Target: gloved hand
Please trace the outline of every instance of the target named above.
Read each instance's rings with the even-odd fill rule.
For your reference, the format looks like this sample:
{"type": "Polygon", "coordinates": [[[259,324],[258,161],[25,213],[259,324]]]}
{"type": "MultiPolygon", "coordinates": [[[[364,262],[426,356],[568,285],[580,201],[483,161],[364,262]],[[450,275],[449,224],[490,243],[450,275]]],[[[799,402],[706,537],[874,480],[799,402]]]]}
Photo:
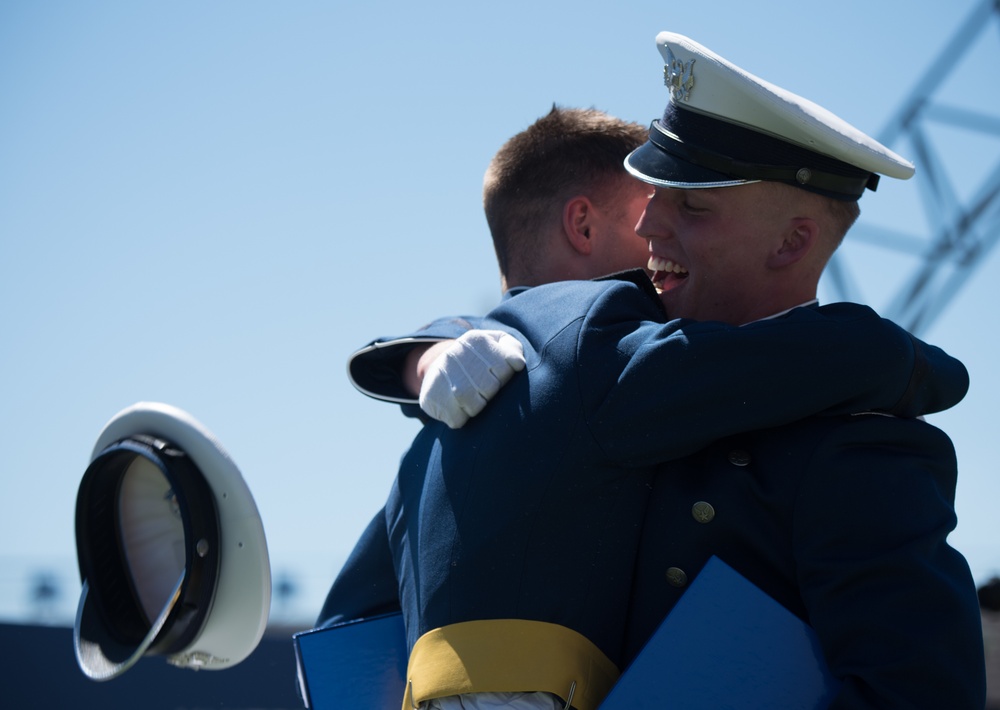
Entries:
{"type": "Polygon", "coordinates": [[[419,398],[420,407],[429,416],[455,429],[462,427],[470,418],[477,415],[515,373],[524,369],[525,361],[521,342],[504,331],[482,330],[471,330],[461,336],[428,366],[422,382],[419,398]]]}

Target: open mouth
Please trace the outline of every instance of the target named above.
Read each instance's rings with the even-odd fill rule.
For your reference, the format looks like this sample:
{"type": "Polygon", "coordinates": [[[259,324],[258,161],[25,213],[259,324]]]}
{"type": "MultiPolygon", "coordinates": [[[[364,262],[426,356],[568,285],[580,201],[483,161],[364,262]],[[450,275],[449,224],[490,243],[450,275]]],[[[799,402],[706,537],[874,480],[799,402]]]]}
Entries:
{"type": "Polygon", "coordinates": [[[682,281],[688,277],[688,272],[686,268],[671,260],[660,257],[650,256],[646,267],[652,272],[651,280],[655,288],[661,293],[672,289],[679,285],[682,281]]]}

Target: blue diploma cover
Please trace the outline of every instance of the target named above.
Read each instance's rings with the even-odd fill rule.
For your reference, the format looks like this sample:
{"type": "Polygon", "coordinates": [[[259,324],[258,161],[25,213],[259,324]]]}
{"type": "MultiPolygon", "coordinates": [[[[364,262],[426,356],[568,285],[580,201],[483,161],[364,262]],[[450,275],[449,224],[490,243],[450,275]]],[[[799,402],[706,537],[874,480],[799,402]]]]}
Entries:
{"type": "MultiPolygon", "coordinates": [[[[822,710],[828,707],[841,685],[828,671],[813,630],[718,558],[712,557],[605,699],[599,710],[635,710],[674,707],[690,710],[822,710]]],[[[403,699],[408,654],[401,615],[393,614],[296,634],[294,638],[300,688],[307,707],[319,710],[344,707],[359,710],[399,708],[403,699]]]]}
{"type": "Polygon", "coordinates": [[[814,630],[718,558],[712,557],[602,703],[601,710],[683,708],[687,710],[823,710],[830,705],[841,684],[829,673],[814,630]]]}
{"type": "Polygon", "coordinates": [[[296,658],[299,688],[306,707],[316,710],[329,710],[337,708],[351,708],[355,710],[382,710],[400,708],[404,694],[408,654],[402,615],[395,613],[298,633],[293,636],[296,658]]]}

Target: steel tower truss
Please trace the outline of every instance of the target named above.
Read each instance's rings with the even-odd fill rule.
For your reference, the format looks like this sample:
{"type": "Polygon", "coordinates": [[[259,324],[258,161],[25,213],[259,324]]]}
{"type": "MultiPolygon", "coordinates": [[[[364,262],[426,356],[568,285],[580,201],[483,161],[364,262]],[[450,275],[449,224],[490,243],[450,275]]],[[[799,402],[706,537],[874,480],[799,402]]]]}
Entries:
{"type": "MultiPolygon", "coordinates": [[[[987,84],[965,95],[987,106],[971,108],[946,102],[942,97],[944,84],[962,70],[962,60],[984,33],[993,32],[993,40],[1000,40],[1000,0],[984,0],[971,13],[877,138],[891,148],[908,141],[908,151],[899,151],[915,158],[918,169],[913,181],[926,217],[927,234],[914,234],[872,226],[862,218],[849,235],[845,246],[861,241],[915,257],[918,263],[882,313],[918,335],[929,327],[979,267],[1000,238],[1000,148],[996,152],[982,182],[960,190],[947,167],[959,159],[968,165],[970,155],[940,149],[934,138],[942,131],[961,132],[980,139],[1000,138],[1000,64],[978,69],[987,84]]],[[[842,254],[838,254],[827,269],[825,286],[832,289],[835,300],[864,301],[855,282],[851,279],[842,254]]],[[[990,163],[990,151],[982,152],[980,160],[990,163]]]]}

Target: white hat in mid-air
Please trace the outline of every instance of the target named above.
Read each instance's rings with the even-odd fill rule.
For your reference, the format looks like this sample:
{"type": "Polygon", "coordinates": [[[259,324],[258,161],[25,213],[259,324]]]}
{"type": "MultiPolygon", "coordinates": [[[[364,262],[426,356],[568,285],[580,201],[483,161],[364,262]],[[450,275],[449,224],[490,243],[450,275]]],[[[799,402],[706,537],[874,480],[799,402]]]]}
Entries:
{"type": "Polygon", "coordinates": [[[173,665],[196,669],[225,669],[243,660],[258,646],[269,616],[271,585],[269,560],[263,529],[256,505],[236,465],[208,430],[186,412],[162,403],[139,403],[116,414],[101,431],[78,491],[76,506],[77,554],[83,586],[74,629],[76,659],[85,674],[95,680],[108,680],[122,674],[144,655],[162,655],[173,665]]]}

